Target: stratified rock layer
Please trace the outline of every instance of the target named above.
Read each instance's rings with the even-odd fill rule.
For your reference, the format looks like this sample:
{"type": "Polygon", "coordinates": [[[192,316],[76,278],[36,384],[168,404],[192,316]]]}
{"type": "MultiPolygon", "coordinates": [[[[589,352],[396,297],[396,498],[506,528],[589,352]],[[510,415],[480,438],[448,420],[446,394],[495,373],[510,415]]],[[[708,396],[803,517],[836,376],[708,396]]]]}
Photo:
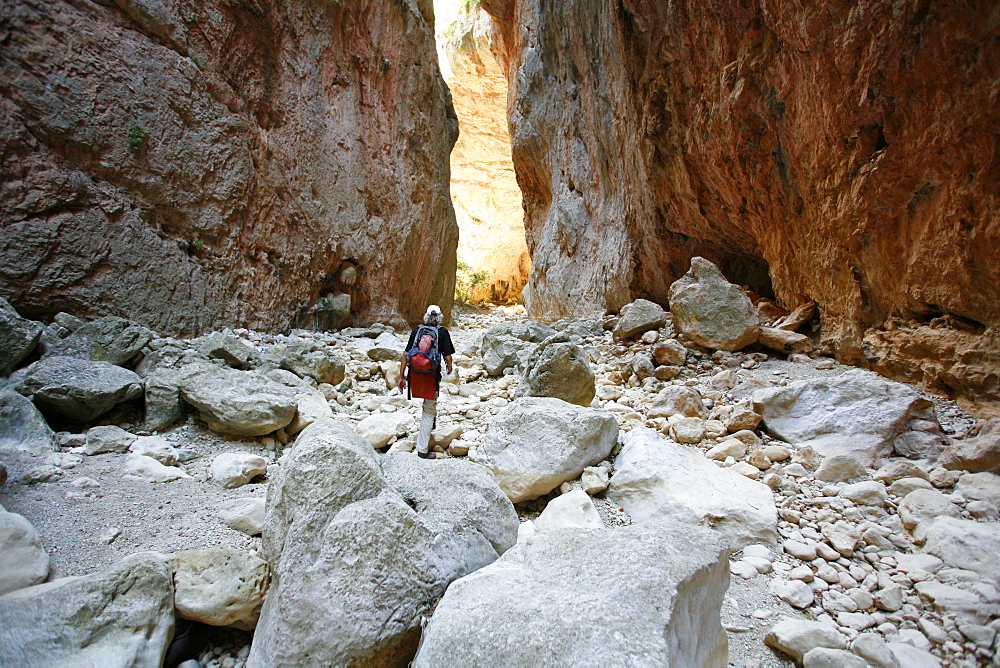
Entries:
{"type": "Polygon", "coordinates": [[[327,325],[346,293],[357,321],[415,322],[429,302],[450,309],[458,232],[448,194],[448,155],[458,128],[434,55],[433,18],[429,2],[382,0],[366,3],[193,1],[189,0],[90,2],[28,0],[9,5],[4,22],[4,57],[0,67],[0,184],[0,291],[25,317],[46,318],[63,309],[82,317],[110,314],[125,316],[167,334],[190,334],[237,324],[263,329],[327,325]]]}
{"type": "Polygon", "coordinates": [[[592,314],[622,306],[639,295],[665,304],[669,284],[686,270],[690,256],[700,255],[716,263],[728,279],[766,293],[771,287],[786,308],[814,299],[819,307],[824,337],[843,362],[872,365],[887,375],[929,380],[942,389],[987,402],[1000,400],[996,367],[1000,349],[995,330],[1000,321],[996,138],[983,128],[995,127],[996,76],[992,66],[1000,57],[994,28],[998,9],[987,2],[946,8],[926,3],[890,4],[874,1],[773,6],[756,0],[741,0],[723,9],[694,1],[542,3],[538,0],[482,0],[482,5],[500,24],[499,52],[511,86],[509,111],[514,165],[524,196],[526,234],[534,265],[524,299],[534,318],[592,314]],[[940,355],[925,373],[925,350],[914,341],[894,341],[889,321],[926,322],[940,316],[938,326],[962,332],[962,341],[940,341],[940,355]],[[866,331],[886,334],[877,347],[861,345],[866,331]]]}

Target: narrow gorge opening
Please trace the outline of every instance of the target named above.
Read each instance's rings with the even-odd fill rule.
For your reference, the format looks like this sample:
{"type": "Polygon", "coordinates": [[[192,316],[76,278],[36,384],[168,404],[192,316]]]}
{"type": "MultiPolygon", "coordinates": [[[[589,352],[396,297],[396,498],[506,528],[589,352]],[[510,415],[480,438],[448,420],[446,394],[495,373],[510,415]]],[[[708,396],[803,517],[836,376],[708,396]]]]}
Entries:
{"type": "Polygon", "coordinates": [[[522,290],[527,282],[531,261],[525,238],[521,195],[513,167],[507,116],[507,78],[490,49],[496,26],[475,0],[435,0],[436,39],[441,72],[450,90],[459,125],[459,137],[450,156],[451,175],[450,192],[460,232],[456,281],[456,299],[462,303],[520,304],[522,290]]]}

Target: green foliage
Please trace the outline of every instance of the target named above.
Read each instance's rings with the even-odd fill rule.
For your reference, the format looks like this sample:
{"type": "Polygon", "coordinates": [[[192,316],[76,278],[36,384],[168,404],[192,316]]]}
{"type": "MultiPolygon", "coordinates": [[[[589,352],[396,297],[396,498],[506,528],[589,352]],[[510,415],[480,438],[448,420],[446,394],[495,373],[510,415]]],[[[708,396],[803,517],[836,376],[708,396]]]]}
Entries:
{"type": "Polygon", "coordinates": [[[207,57],[196,54],[192,54],[190,57],[191,60],[198,68],[203,70],[207,64],[207,57]]]}
{"type": "Polygon", "coordinates": [[[460,261],[457,264],[455,291],[455,300],[461,303],[473,303],[472,295],[476,288],[485,283],[487,279],[487,272],[483,270],[476,271],[467,263],[460,261]]]}
{"type": "Polygon", "coordinates": [[[149,130],[138,124],[136,124],[130,128],[127,134],[128,143],[131,150],[136,151],[142,146],[150,134],[149,130]]]}

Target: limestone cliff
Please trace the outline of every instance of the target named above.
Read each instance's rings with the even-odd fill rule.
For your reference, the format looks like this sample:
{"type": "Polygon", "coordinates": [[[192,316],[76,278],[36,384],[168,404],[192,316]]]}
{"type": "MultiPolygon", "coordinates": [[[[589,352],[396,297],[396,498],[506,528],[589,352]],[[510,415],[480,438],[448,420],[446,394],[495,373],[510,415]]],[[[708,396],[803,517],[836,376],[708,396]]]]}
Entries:
{"type": "Polygon", "coordinates": [[[448,154],[457,134],[456,120],[435,56],[430,0],[370,0],[363,2],[236,0],[4,0],[0,26],[0,183],[0,290],[24,315],[44,319],[63,309],[80,316],[115,314],[131,317],[164,333],[189,334],[236,325],[275,330],[320,323],[333,295],[348,294],[356,323],[417,321],[429,301],[450,309],[458,232],[448,194],[448,154]]]}
{"type": "Polygon", "coordinates": [[[496,32],[496,24],[488,14],[473,6],[470,12],[465,7],[443,33],[445,52],[451,70],[446,76],[459,122],[460,134],[451,155],[451,194],[460,231],[458,259],[470,266],[472,271],[486,271],[486,280],[470,292],[471,299],[497,302],[520,301],[522,289],[527,281],[530,262],[525,239],[521,194],[516,181],[511,155],[507,116],[507,80],[493,53],[492,45],[496,32]]]}
{"type": "Polygon", "coordinates": [[[842,361],[873,366],[886,374],[924,380],[927,352],[919,349],[933,320],[937,329],[959,327],[961,343],[936,342],[935,384],[977,400],[998,401],[1000,301],[1000,217],[997,95],[1000,91],[1000,7],[994,3],[937,4],[926,0],[777,4],[760,0],[740,0],[720,6],[691,0],[541,3],[537,0],[482,0],[501,27],[500,54],[509,78],[513,160],[525,201],[525,224],[533,265],[525,300],[533,317],[551,318],[616,309],[638,295],[667,304],[667,289],[696,253],[716,262],[729,279],[775,295],[788,308],[811,299],[818,302],[824,338],[842,361]]]}

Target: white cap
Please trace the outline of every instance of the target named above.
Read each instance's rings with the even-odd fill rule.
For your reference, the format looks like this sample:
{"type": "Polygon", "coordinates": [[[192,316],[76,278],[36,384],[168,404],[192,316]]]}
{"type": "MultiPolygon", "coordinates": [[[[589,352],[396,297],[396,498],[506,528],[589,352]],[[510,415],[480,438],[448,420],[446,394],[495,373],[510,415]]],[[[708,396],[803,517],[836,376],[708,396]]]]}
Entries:
{"type": "Polygon", "coordinates": [[[431,304],[433,305],[429,305],[424,316],[424,323],[439,323],[443,316],[440,306],[431,304]]]}

